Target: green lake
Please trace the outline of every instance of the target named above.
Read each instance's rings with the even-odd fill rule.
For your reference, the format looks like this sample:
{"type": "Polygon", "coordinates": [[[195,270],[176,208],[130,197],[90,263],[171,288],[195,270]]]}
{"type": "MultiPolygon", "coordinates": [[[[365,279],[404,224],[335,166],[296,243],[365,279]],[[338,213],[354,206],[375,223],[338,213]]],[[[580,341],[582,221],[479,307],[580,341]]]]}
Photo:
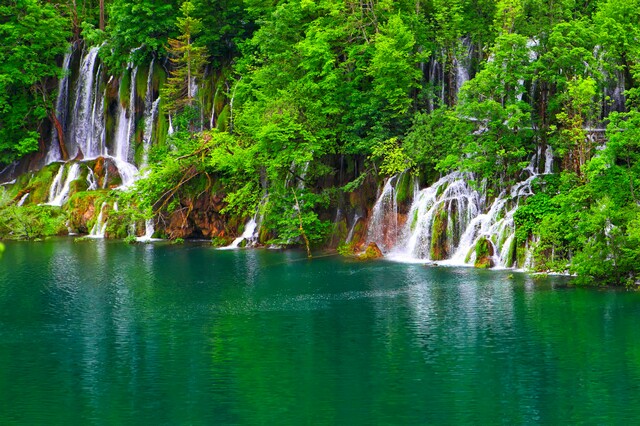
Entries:
{"type": "Polygon", "coordinates": [[[120,242],[61,239],[39,243],[8,243],[0,264],[0,423],[5,424],[443,424],[625,423],[640,417],[640,293],[606,290],[572,288],[565,277],[534,278],[518,272],[423,266],[382,261],[360,263],[333,256],[307,261],[300,252],[264,250],[217,251],[204,244],[171,245],[163,243],[130,246],[120,242]]]}

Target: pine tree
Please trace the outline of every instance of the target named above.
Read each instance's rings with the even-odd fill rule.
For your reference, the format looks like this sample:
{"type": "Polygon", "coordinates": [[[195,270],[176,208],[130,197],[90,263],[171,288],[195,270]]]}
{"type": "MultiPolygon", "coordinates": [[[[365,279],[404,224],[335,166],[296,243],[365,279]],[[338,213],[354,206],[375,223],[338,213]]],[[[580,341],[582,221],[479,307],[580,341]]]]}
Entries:
{"type": "Polygon", "coordinates": [[[205,47],[195,45],[193,39],[200,31],[202,27],[201,21],[191,16],[195,6],[189,1],[185,1],[181,7],[182,17],[177,18],[177,24],[180,34],[176,39],[168,39],[169,46],[168,50],[173,69],[163,89],[163,107],[165,112],[169,114],[179,113],[189,106],[199,107],[196,95],[193,90],[194,82],[202,81],[204,76],[204,69],[207,59],[207,52],[205,47]]]}

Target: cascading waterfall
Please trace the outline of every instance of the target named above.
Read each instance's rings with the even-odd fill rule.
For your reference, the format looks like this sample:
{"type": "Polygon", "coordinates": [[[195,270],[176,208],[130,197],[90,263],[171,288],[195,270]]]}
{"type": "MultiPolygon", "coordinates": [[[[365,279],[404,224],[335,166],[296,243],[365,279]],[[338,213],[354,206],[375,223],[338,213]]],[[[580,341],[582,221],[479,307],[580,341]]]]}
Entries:
{"type": "Polygon", "coordinates": [[[82,59],[75,93],[72,119],[69,124],[69,135],[68,146],[73,147],[69,152],[71,159],[81,153],[86,158],[94,158],[102,153],[104,129],[104,124],[102,102],[96,103],[102,98],[97,95],[101,65],[96,73],[95,70],[99,48],[93,46],[82,59]]]}
{"type": "Polygon", "coordinates": [[[100,209],[96,222],[92,228],[89,235],[90,238],[105,238],[107,223],[104,219],[104,211],[107,206],[107,202],[103,202],[100,209]]]}
{"type": "Polygon", "coordinates": [[[260,234],[260,229],[264,216],[262,207],[268,200],[268,194],[265,194],[262,199],[254,215],[245,225],[243,233],[227,246],[219,248],[222,249],[234,249],[239,248],[241,243],[246,240],[247,242],[246,246],[249,247],[254,245],[258,242],[260,234]]]}
{"type": "Polygon", "coordinates": [[[258,224],[255,217],[252,217],[245,225],[244,231],[241,236],[237,237],[232,243],[221,249],[234,249],[238,248],[242,242],[246,240],[250,244],[257,239],[257,232],[258,224]]]}
{"type": "Polygon", "coordinates": [[[545,153],[545,157],[544,174],[549,174],[553,173],[553,152],[552,148],[549,144],[546,148],[545,153]]]}
{"type": "MultiPolygon", "coordinates": [[[[155,232],[154,222],[153,219],[147,219],[145,222],[145,233],[143,236],[139,237],[136,238],[136,241],[141,242],[149,242],[160,241],[160,239],[155,239],[154,240],[153,235],[155,232]]],[[[117,205],[114,204],[114,208],[117,212],[117,205]]]]}
{"type": "Polygon", "coordinates": [[[404,228],[398,229],[398,206],[395,187],[399,179],[399,175],[387,180],[373,208],[367,234],[367,241],[376,243],[390,259],[401,261],[435,261],[450,265],[467,265],[476,262],[476,247],[482,239],[490,245],[491,264],[498,267],[513,267],[515,262],[515,227],[514,216],[520,201],[533,194],[531,185],[541,169],[551,174],[553,166],[553,154],[549,146],[543,154],[542,148],[533,156],[529,164],[523,171],[525,178],[502,193],[489,206],[485,196],[471,185],[474,176],[464,173],[454,172],[444,176],[431,186],[416,192],[404,228]]]}
{"type": "Polygon", "coordinates": [[[159,104],[160,102],[160,96],[154,102],[153,97],[153,70],[155,61],[155,57],[151,62],[149,69],[144,104],[144,122],[143,145],[143,156],[141,166],[142,167],[148,164],[148,152],[151,146],[154,124],[157,118],[159,104]]]}
{"type": "Polygon", "coordinates": [[[70,191],[70,184],[80,176],[80,166],[78,163],[74,163],[69,166],[64,183],[62,181],[64,174],[64,170],[68,169],[66,164],[61,165],[59,170],[51,185],[47,205],[58,206],[62,206],[67,199],[70,191]]]}
{"type": "Polygon", "coordinates": [[[23,206],[26,200],[30,194],[29,192],[28,192],[24,194],[19,201],[18,200],[17,206],[23,206]]]}
{"type": "Polygon", "coordinates": [[[88,185],[87,190],[90,191],[95,190],[98,188],[98,184],[94,171],[90,168],[92,167],[87,167],[88,171],[87,176],[87,183],[88,185]]]}
{"type": "Polygon", "coordinates": [[[363,219],[360,215],[356,214],[354,217],[352,225],[348,233],[345,241],[346,243],[350,243],[353,239],[357,223],[363,219]]]}
{"type": "MultiPolygon", "coordinates": [[[[62,66],[63,72],[63,77],[59,80],[58,87],[58,93],[56,103],[56,117],[62,128],[62,132],[64,133],[66,128],[67,114],[67,108],[70,73],[70,65],[73,51],[71,49],[64,57],[62,66]]],[[[51,144],[49,149],[45,158],[45,163],[46,165],[62,160],[62,155],[60,151],[58,131],[53,125],[51,135],[51,144]]]]}
{"type": "Polygon", "coordinates": [[[169,124],[168,131],[168,135],[170,135],[174,134],[175,131],[173,126],[172,119],[171,115],[170,114],[168,118],[169,124]]]}
{"type": "Polygon", "coordinates": [[[473,46],[469,38],[464,38],[461,43],[463,49],[461,53],[457,55],[454,59],[454,63],[456,74],[456,96],[458,95],[463,84],[470,80],[470,62],[472,55],[472,48],[473,46]]]}
{"type": "Polygon", "coordinates": [[[135,128],[135,105],[136,97],[135,84],[138,68],[131,64],[129,65],[130,73],[130,82],[129,105],[125,108],[120,101],[119,103],[114,145],[115,151],[113,156],[121,176],[122,182],[121,188],[126,188],[132,185],[135,180],[138,170],[129,160],[133,157],[131,154],[131,141],[135,128]]]}
{"type": "Polygon", "coordinates": [[[126,108],[120,103],[115,135],[115,151],[113,157],[124,162],[129,162],[131,147],[130,141],[135,129],[135,111],[136,93],[135,88],[138,68],[130,64],[130,84],[129,103],[126,108]]]}
{"type": "Polygon", "coordinates": [[[390,250],[395,245],[398,234],[398,216],[397,218],[398,209],[395,186],[399,179],[399,175],[395,175],[387,180],[373,208],[369,225],[367,236],[367,241],[376,243],[381,250],[386,251],[390,250]]]}
{"type": "Polygon", "coordinates": [[[402,231],[400,243],[394,248],[392,256],[398,259],[415,259],[442,260],[449,257],[457,246],[461,236],[474,218],[482,211],[484,201],[479,192],[471,188],[469,184],[470,177],[462,173],[455,172],[445,176],[430,187],[423,189],[417,194],[409,212],[407,223],[402,231]],[[442,253],[435,253],[436,245],[440,246],[442,253]],[[436,231],[443,235],[434,235],[434,226],[436,231]]]}

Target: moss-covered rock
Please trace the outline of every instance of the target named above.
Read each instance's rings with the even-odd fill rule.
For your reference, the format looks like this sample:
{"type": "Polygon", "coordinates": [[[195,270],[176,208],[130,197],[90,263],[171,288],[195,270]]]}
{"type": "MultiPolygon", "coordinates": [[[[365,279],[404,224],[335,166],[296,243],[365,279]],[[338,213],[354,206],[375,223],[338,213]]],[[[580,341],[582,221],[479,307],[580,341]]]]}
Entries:
{"type": "Polygon", "coordinates": [[[61,166],[64,167],[64,163],[52,163],[33,174],[29,176],[28,180],[25,184],[24,180],[17,181],[15,187],[21,187],[22,188],[19,192],[23,194],[28,192],[30,194],[26,201],[27,204],[41,204],[48,201],[50,187],[61,166]]]}
{"type": "Polygon", "coordinates": [[[414,179],[412,175],[409,171],[405,171],[399,175],[398,180],[396,187],[396,200],[398,204],[400,211],[407,210],[410,206],[410,202],[413,196],[413,185],[414,179]]]}
{"type": "Polygon", "coordinates": [[[370,242],[364,251],[356,256],[357,259],[362,260],[371,260],[380,258],[384,257],[382,252],[375,242],[370,242]]]}
{"type": "Polygon", "coordinates": [[[445,260],[449,255],[448,238],[447,233],[448,229],[448,213],[443,203],[438,209],[434,216],[432,228],[430,256],[432,260],[445,260]]]}
{"type": "Polygon", "coordinates": [[[342,218],[340,221],[334,222],[331,234],[327,238],[326,244],[330,248],[335,248],[344,243],[348,235],[348,230],[347,225],[346,218],[342,218]]]}
{"type": "Polygon", "coordinates": [[[70,198],[63,208],[67,213],[69,218],[68,225],[71,230],[77,233],[84,234],[89,233],[99,213],[100,206],[107,196],[107,191],[86,191],[74,193],[70,198]]]}
{"type": "Polygon", "coordinates": [[[490,268],[495,266],[492,258],[494,254],[494,247],[492,243],[489,239],[483,237],[478,240],[476,244],[475,250],[476,254],[476,259],[474,265],[477,268],[483,268],[481,269],[490,268]]]}

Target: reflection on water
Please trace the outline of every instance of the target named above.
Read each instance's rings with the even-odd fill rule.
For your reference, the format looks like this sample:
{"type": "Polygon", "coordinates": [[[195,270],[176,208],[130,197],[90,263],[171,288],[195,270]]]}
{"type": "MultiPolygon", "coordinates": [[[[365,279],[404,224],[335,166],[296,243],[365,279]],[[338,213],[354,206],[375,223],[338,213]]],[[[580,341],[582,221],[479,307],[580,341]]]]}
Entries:
{"type": "Polygon", "coordinates": [[[362,263],[337,258],[305,259],[303,253],[260,250],[216,251],[207,246],[154,244],[130,245],[100,240],[76,243],[63,240],[41,243],[10,243],[0,263],[0,411],[2,422],[28,424],[83,422],[136,423],[298,424],[305,423],[549,423],[574,422],[617,423],[640,415],[636,402],[640,380],[640,294],[567,288],[562,277],[535,280],[519,273],[376,262],[362,263]]]}

